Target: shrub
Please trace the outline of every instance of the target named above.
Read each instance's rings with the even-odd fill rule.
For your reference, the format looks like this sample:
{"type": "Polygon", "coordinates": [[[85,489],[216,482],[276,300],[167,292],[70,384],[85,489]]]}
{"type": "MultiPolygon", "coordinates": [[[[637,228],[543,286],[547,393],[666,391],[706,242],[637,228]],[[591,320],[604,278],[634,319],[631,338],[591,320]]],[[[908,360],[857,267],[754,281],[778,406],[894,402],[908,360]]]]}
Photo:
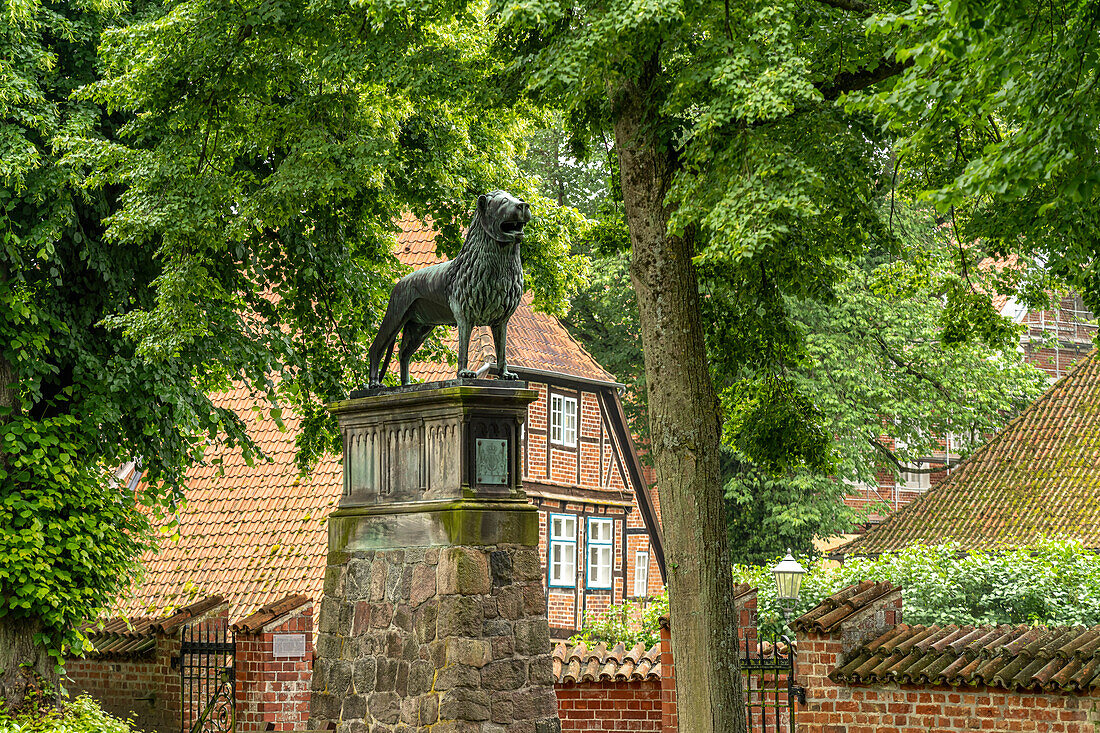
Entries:
{"type": "Polygon", "coordinates": [[[668,601],[667,594],[663,593],[643,605],[638,602],[629,602],[613,605],[602,614],[588,613],[581,631],[570,638],[570,643],[575,644],[582,642],[590,646],[603,642],[610,644],[623,643],[628,650],[640,642],[648,649],[660,641],[659,618],[668,614],[668,601]]]}
{"type": "Polygon", "coordinates": [[[55,709],[44,713],[31,712],[17,715],[13,717],[0,712],[0,733],[137,733],[128,722],[112,717],[101,709],[96,701],[89,697],[83,695],[64,705],[60,711],[55,709]]]}
{"type": "MultiPolygon", "coordinates": [[[[1077,541],[1047,539],[1025,548],[996,552],[964,552],[961,544],[949,543],[932,546],[914,545],[896,553],[885,553],[874,559],[853,557],[837,568],[825,560],[799,560],[808,569],[793,618],[811,609],[824,598],[849,585],[865,580],[889,581],[904,588],[905,622],[916,624],[997,624],[1100,625],[1100,558],[1077,541]]],[[[749,582],[758,588],[759,626],[773,633],[784,628],[771,569],[774,564],[761,566],[734,566],[735,582],[749,582]]]]}

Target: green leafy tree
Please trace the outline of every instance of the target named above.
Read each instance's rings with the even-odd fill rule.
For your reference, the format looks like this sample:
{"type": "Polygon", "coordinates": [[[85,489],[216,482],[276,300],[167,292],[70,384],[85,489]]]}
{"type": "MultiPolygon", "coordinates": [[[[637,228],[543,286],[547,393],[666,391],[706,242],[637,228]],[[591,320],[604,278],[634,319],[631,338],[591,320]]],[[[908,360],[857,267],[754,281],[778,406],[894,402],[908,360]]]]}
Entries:
{"type": "Polygon", "coordinates": [[[17,706],[33,676],[54,684],[64,648],[82,649],[79,623],[98,616],[134,576],[150,513],[171,512],[182,498],[182,473],[216,441],[229,442],[259,460],[237,415],[214,407],[207,396],[234,383],[250,386],[277,421],[288,403],[304,417],[300,463],[307,469],[319,451],[339,444],[323,404],[365,381],[364,349],[398,266],[392,252],[395,222],[405,211],[430,217],[440,232],[439,247],[454,254],[475,195],[498,186],[529,198],[537,218],[525,243],[526,267],[539,305],[557,309],[583,263],[568,255],[568,234],[580,217],[538,196],[515,164],[527,132],[522,111],[502,103],[493,74],[498,68],[475,11],[462,6],[431,10],[275,0],[246,4],[204,0],[133,6],[91,1],[61,4],[18,3],[0,21],[0,104],[5,118],[0,143],[0,471],[0,703],[17,706]],[[145,476],[139,491],[112,478],[112,471],[130,460],[140,461],[145,476]]]}
{"type": "MultiPolygon", "coordinates": [[[[892,84],[874,94],[857,95],[849,100],[849,107],[873,111],[879,123],[896,137],[898,191],[907,191],[936,206],[956,227],[959,241],[975,244],[956,253],[972,274],[983,255],[1020,256],[1017,266],[1004,272],[1004,286],[1030,305],[1045,305],[1050,287],[1067,284],[1080,293],[1093,313],[1100,312],[1100,259],[1096,255],[1100,221],[1098,217],[1100,129],[1097,125],[1100,39],[1095,32],[1094,8],[1087,4],[1062,2],[935,0],[927,5],[902,7],[881,13],[867,24],[872,36],[891,42],[890,55],[907,67],[892,84]]],[[[965,279],[949,297],[959,306],[988,313],[988,308],[965,279]]]]}

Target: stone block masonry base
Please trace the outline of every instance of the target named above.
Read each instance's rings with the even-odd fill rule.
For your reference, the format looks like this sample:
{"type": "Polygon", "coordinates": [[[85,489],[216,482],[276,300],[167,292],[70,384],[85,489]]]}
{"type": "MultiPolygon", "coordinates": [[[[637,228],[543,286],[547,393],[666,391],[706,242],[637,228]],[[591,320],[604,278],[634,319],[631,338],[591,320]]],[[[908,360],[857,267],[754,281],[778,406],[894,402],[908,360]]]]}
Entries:
{"type": "Polygon", "coordinates": [[[531,545],[501,545],[362,550],[331,552],[325,578],[325,597],[321,606],[309,725],[316,730],[335,726],[337,733],[555,733],[560,730],[553,687],[549,635],[538,550],[531,545]]]}

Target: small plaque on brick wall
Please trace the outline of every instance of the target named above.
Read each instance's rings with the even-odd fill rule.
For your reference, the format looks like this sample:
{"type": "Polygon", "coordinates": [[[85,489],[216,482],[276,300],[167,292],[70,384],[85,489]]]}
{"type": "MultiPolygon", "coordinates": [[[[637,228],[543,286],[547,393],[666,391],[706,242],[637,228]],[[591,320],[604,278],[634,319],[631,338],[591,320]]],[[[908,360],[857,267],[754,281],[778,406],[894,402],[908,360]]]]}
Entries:
{"type": "Polygon", "coordinates": [[[293,657],[300,658],[305,656],[306,647],[304,634],[275,634],[273,637],[273,655],[276,657],[293,657]]]}
{"type": "Polygon", "coordinates": [[[485,484],[506,485],[508,478],[508,440],[476,438],[476,463],[477,483],[485,484]]]}

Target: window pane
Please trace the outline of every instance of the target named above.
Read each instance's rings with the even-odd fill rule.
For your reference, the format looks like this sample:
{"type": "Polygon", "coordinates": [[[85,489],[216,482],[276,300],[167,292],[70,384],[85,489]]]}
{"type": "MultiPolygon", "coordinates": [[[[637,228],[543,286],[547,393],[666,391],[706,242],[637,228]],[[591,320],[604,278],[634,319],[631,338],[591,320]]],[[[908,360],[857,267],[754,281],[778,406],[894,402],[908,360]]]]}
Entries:
{"type": "Polygon", "coordinates": [[[648,595],[648,569],[649,561],[648,552],[640,550],[636,552],[633,594],[636,598],[648,595]]]}

